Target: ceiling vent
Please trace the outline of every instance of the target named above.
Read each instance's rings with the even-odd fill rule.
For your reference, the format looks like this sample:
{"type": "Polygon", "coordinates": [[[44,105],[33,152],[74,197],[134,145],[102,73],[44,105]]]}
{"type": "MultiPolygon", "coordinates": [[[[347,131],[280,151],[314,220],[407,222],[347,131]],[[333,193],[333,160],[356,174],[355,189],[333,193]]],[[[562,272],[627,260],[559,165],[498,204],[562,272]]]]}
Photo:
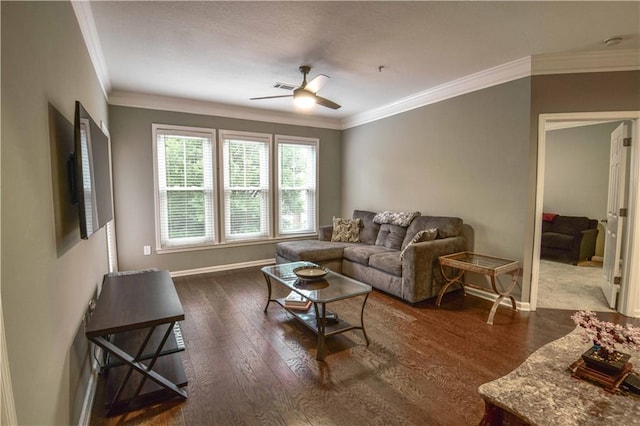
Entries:
{"type": "Polygon", "coordinates": [[[276,88],[278,88],[286,90],[293,90],[297,88],[298,87],[290,84],[278,82],[276,82],[274,86],[276,88]]]}

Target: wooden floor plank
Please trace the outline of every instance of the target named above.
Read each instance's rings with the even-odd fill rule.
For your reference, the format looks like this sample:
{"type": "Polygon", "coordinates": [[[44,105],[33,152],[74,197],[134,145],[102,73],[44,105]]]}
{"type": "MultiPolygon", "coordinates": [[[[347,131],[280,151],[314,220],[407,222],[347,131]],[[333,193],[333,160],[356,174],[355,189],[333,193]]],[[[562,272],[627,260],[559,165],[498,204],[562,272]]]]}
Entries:
{"type": "MultiPolygon", "coordinates": [[[[370,343],[367,348],[361,331],[356,330],[328,338],[325,362],[316,361],[316,336],[279,306],[272,303],[264,313],[267,295],[266,284],[258,267],[239,270],[173,278],[186,315],[181,327],[187,349],[182,356],[189,383],[186,387],[189,397],[185,402],[171,401],[113,417],[106,417],[103,403],[104,379],[99,380],[91,421],[92,425],[136,424],[199,425],[371,425],[406,424],[455,425],[479,424],[485,406],[476,391],[479,384],[496,379],[514,369],[539,347],[570,332],[575,327],[570,318],[573,311],[540,309],[536,312],[513,312],[507,308],[499,307],[492,326],[485,324],[492,303],[460,292],[448,293],[439,309],[432,299],[412,306],[376,290],[370,295],[365,312],[365,324],[370,343]]],[[[330,305],[340,318],[359,324],[362,299],[353,298],[330,305]]],[[[618,322],[640,323],[619,315],[601,313],[601,318],[618,322]]],[[[288,292],[274,284],[274,295],[283,296],[288,292]]]]}

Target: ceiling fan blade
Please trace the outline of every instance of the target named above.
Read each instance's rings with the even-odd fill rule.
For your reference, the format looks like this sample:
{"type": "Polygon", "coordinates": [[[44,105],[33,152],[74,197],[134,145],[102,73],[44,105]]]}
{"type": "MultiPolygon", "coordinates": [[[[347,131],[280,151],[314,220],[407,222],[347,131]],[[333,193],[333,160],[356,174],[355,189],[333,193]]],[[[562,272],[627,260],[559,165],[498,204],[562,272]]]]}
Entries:
{"type": "Polygon", "coordinates": [[[293,95],[277,95],[279,96],[274,96],[256,97],[251,98],[248,100],[256,100],[269,99],[280,98],[284,98],[293,97],[293,95]]]}
{"type": "Polygon", "coordinates": [[[328,108],[334,109],[338,109],[342,106],[338,104],[325,98],[315,95],[316,102],[317,104],[328,108]]]}
{"type": "Polygon", "coordinates": [[[322,74],[319,74],[319,75],[309,82],[307,84],[304,88],[306,90],[311,92],[315,94],[326,82],[330,77],[326,75],[322,74]]]}

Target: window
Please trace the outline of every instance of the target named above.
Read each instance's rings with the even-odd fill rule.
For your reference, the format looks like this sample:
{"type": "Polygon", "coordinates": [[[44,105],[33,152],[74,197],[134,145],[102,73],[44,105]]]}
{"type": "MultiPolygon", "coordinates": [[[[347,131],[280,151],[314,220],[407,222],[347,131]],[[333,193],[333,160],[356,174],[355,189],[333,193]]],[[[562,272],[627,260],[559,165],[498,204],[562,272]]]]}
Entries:
{"type": "Polygon", "coordinates": [[[220,138],[223,148],[223,175],[225,240],[252,239],[268,238],[270,234],[270,212],[271,208],[270,175],[270,156],[271,136],[255,134],[221,131],[220,138]]]}
{"type": "Polygon", "coordinates": [[[226,130],[220,130],[217,141],[215,130],[209,129],[153,124],[156,213],[156,245],[158,250],[206,247],[214,245],[266,240],[276,237],[291,237],[317,232],[318,139],[314,139],[226,130]]]}
{"type": "Polygon", "coordinates": [[[159,230],[159,246],[163,248],[175,246],[206,244],[215,242],[214,181],[213,167],[215,151],[214,147],[215,135],[214,130],[202,129],[193,129],[182,127],[153,125],[156,153],[156,163],[157,203],[159,230]]]}
{"type": "Polygon", "coordinates": [[[315,232],[316,228],[317,196],[317,139],[292,138],[283,136],[276,136],[276,142],[278,153],[278,183],[279,235],[284,235],[315,232]]]}

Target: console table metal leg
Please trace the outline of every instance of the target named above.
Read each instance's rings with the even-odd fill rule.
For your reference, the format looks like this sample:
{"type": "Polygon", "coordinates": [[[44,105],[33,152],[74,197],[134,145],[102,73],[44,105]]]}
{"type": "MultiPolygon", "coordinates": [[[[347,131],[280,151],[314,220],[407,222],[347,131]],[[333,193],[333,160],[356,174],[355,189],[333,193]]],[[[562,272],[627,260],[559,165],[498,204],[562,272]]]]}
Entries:
{"type": "MultiPolygon", "coordinates": [[[[128,370],[112,400],[109,404],[110,408],[109,411],[111,411],[111,408],[115,406],[120,399],[120,397],[124,389],[134,370],[134,366],[130,366],[128,370]]],[[[154,331],[155,331],[155,327],[151,327],[148,332],[139,349],[133,360],[138,361],[144,352],[144,350],[154,331]]]]}
{"type": "MultiPolygon", "coordinates": [[[[175,322],[171,322],[168,327],[164,335],[162,340],[159,344],[153,356],[150,360],[147,366],[147,371],[151,371],[157,360],[170,334],[173,330],[175,322]]],[[[137,397],[141,391],[146,381],[147,376],[144,376],[141,381],[138,387],[133,395],[133,398],[137,397]]]]}
{"type": "Polygon", "coordinates": [[[103,337],[91,337],[90,340],[131,367],[156,383],[164,388],[169,390],[182,399],[187,399],[187,395],[185,391],[181,390],[178,386],[163,376],[152,370],[148,370],[146,366],[103,337]]]}

